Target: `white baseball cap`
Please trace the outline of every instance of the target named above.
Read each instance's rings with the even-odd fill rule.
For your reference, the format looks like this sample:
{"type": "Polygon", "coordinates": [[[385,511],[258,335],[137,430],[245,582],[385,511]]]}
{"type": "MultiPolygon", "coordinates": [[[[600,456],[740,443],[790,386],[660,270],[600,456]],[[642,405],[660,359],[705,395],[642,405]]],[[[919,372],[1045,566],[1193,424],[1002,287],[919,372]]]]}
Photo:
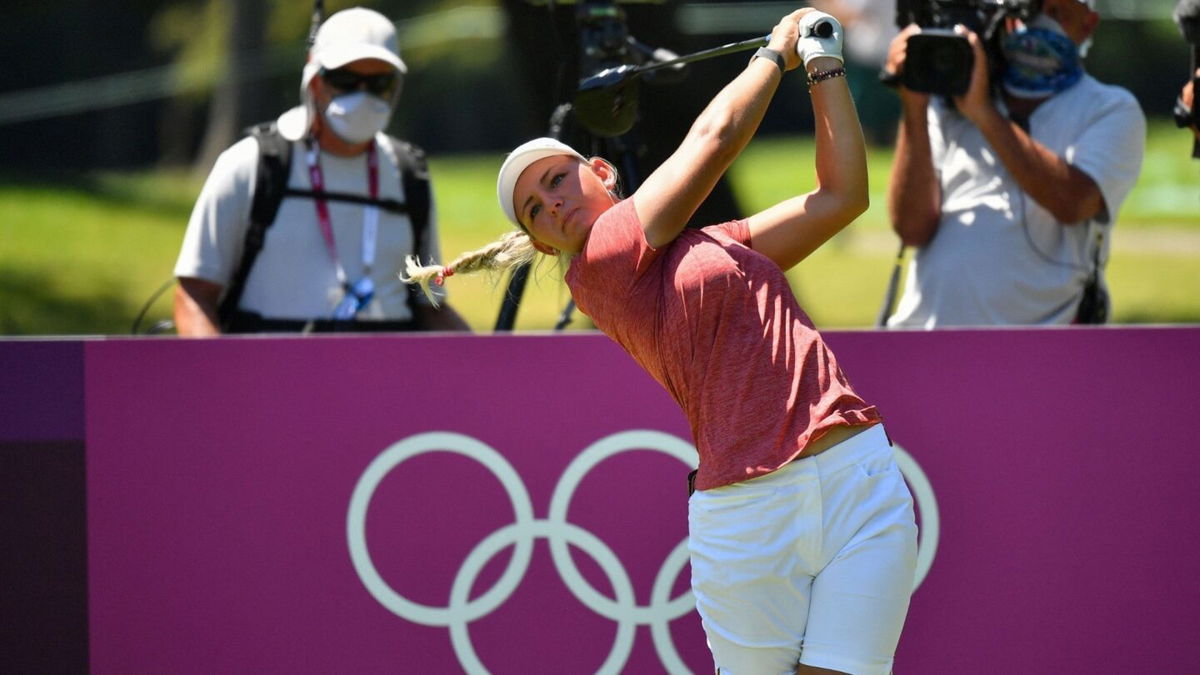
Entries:
{"type": "Polygon", "coordinates": [[[319,28],[310,52],[314,61],[327,69],[335,69],[359,59],[377,59],[389,63],[402,73],[408,72],[406,66],[399,56],[396,32],[393,22],[374,10],[360,7],[355,7],[338,12],[329,17],[319,28]]]}
{"type": "Polygon", "coordinates": [[[407,74],[406,64],[400,59],[394,24],[380,13],[366,8],[356,7],[337,12],[321,24],[309,53],[309,59],[303,70],[301,86],[302,95],[313,78],[322,67],[333,70],[360,59],[377,59],[392,65],[402,74],[407,74]]]}
{"type": "Polygon", "coordinates": [[[586,158],[576,150],[558,140],[547,137],[540,137],[524,143],[509,153],[500,170],[497,183],[497,195],[501,208],[510,221],[519,226],[514,200],[515,186],[522,173],[532,164],[544,158],[562,155],[570,156],[586,162],[586,158]]]}
{"type": "MultiPolygon", "coordinates": [[[[402,75],[407,73],[406,65],[399,56],[397,37],[394,23],[374,10],[356,7],[337,12],[324,21],[319,28],[309,53],[309,59],[303,68],[300,89],[301,100],[305,99],[310,82],[322,68],[335,69],[360,59],[377,59],[390,64],[402,75]]],[[[298,140],[308,132],[311,124],[309,106],[302,104],[287,111],[277,119],[278,128],[287,140],[298,140]]]]}

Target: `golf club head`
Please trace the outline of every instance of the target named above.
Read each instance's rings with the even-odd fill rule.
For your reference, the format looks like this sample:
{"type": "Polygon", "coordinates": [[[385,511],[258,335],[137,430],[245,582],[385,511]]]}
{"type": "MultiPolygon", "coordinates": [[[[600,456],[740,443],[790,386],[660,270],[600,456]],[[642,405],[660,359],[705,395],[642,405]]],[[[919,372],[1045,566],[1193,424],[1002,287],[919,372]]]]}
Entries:
{"type": "Polygon", "coordinates": [[[628,132],[636,122],[640,89],[640,80],[636,66],[623,65],[602,71],[581,81],[573,101],[573,108],[577,120],[592,133],[601,137],[616,137],[628,132]]]}

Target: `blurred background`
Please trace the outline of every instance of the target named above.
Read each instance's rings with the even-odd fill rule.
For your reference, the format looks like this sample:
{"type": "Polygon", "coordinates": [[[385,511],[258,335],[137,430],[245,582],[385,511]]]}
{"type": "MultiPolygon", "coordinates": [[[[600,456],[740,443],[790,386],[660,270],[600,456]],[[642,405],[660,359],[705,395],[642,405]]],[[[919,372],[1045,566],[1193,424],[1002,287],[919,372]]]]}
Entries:
{"type": "MultiPolygon", "coordinates": [[[[9,66],[0,82],[0,336],[142,334],[155,322],[170,317],[171,271],[193,202],[215,157],[254,123],[270,119],[295,104],[313,7],[309,0],[51,0],[12,0],[0,28],[0,48],[9,66]]],[[[578,80],[581,24],[576,5],[535,0],[410,0],[355,2],[328,1],[327,13],[358,4],[374,8],[395,20],[409,73],[390,131],[422,146],[429,152],[445,257],[493,240],[506,226],[495,204],[494,175],[505,152],[528,137],[544,134],[554,107],[570,100],[578,80]]],[[[1097,78],[1132,90],[1151,122],[1143,175],[1119,215],[1108,272],[1117,323],[1200,323],[1200,163],[1190,159],[1191,136],[1170,122],[1171,107],[1188,73],[1188,48],[1170,16],[1175,0],[1099,0],[1102,21],[1086,65],[1097,78]]],[[[857,97],[864,120],[884,119],[870,133],[872,207],[865,216],[790,274],[798,296],[819,327],[868,328],[875,320],[898,247],[883,210],[891,154],[887,91],[861,90],[857,97]]],[[[745,214],[812,186],[811,114],[804,85],[798,78],[776,98],[758,137],[731,171],[726,207],[745,214]]],[[[624,28],[641,42],[682,54],[765,34],[795,2],[621,1],[624,28]]],[[[749,58],[742,53],[691,64],[683,77],[644,86],[629,149],[651,166],[674,147],[699,109],[749,58]]],[[[518,315],[517,330],[548,330],[569,298],[557,270],[547,265],[537,271],[518,315]]],[[[478,332],[492,329],[505,281],[456,277],[448,283],[453,303],[478,332]]],[[[591,327],[577,315],[568,329],[591,327]]]]}

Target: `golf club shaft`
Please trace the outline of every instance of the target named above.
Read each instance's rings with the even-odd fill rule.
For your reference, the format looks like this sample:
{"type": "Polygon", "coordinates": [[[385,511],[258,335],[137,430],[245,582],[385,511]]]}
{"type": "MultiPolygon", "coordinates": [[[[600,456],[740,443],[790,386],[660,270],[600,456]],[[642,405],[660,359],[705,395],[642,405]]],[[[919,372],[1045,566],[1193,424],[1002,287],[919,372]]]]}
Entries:
{"type": "Polygon", "coordinates": [[[749,50],[764,46],[769,42],[771,35],[761,37],[728,44],[677,57],[670,60],[637,67],[636,72],[640,73],[692,62],[736,52],[749,50]]]}
{"type": "MultiPolygon", "coordinates": [[[[743,51],[764,46],[768,44],[772,35],[768,34],[760,38],[755,38],[728,44],[682,56],[666,61],[637,67],[635,72],[640,73],[692,62],[736,52],[743,51]]],[[[834,31],[834,26],[830,21],[820,20],[812,28],[810,34],[825,38],[830,37],[834,31]]]]}
{"type": "Polygon", "coordinates": [[[606,88],[628,80],[644,73],[735,52],[748,50],[768,44],[770,35],[759,38],[751,39],[701,51],[652,64],[636,66],[625,65],[604,70],[580,81],[579,90],[583,91],[606,88]]]}

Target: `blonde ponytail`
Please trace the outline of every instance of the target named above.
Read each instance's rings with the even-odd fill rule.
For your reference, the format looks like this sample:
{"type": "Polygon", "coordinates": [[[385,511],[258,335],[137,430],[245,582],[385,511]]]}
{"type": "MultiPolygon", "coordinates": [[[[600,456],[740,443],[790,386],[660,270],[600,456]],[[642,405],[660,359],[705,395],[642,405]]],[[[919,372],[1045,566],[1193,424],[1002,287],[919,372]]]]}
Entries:
{"type": "Polygon", "coordinates": [[[529,236],[524,231],[512,231],[504,235],[498,240],[478,250],[463,254],[447,265],[421,265],[417,256],[407,256],[405,263],[405,275],[400,276],[403,282],[419,284],[423,292],[436,307],[438,301],[431,289],[431,284],[440,286],[446,277],[460,273],[472,273],[481,271],[500,272],[519,264],[531,262],[537,253],[529,236]]]}

